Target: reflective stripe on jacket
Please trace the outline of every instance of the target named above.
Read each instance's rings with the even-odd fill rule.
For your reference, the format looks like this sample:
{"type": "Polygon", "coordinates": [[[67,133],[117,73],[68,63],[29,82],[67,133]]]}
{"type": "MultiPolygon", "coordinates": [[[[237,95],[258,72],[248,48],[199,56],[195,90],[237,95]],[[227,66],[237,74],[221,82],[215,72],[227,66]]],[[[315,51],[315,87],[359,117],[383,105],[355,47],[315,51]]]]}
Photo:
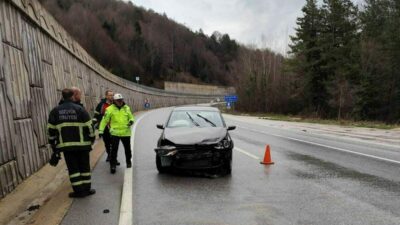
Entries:
{"type": "Polygon", "coordinates": [[[101,121],[99,129],[99,133],[101,134],[103,133],[105,128],[108,123],[110,124],[110,131],[111,135],[115,136],[124,137],[131,136],[131,128],[129,125],[130,121],[134,122],[135,120],[128,105],[125,104],[119,108],[114,104],[112,104],[112,105],[108,107],[102,120],[101,121]]]}
{"type": "Polygon", "coordinates": [[[48,137],[49,143],[57,149],[61,151],[89,150],[91,150],[91,145],[95,139],[95,136],[93,128],[91,119],[87,111],[81,106],[70,101],[65,101],[55,108],[50,112],[49,117],[47,128],[48,137]]]}

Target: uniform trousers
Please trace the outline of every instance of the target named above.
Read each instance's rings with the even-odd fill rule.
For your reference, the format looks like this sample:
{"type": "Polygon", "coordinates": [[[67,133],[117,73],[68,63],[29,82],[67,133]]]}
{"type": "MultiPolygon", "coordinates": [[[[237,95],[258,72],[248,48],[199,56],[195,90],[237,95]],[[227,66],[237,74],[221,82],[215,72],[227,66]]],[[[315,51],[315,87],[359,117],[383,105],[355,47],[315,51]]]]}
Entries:
{"type": "Polygon", "coordinates": [[[130,136],[126,137],[122,137],[116,136],[111,135],[112,145],[111,157],[110,162],[111,167],[115,167],[117,164],[117,160],[119,144],[120,141],[120,139],[124,147],[125,152],[125,156],[127,164],[131,162],[131,157],[132,157],[130,141],[131,137],[130,136]]]}
{"type": "Polygon", "coordinates": [[[91,188],[91,177],[90,162],[89,155],[90,151],[86,150],[80,151],[65,151],[64,156],[68,170],[69,174],[69,178],[73,189],[76,193],[88,192],[91,188]]]}

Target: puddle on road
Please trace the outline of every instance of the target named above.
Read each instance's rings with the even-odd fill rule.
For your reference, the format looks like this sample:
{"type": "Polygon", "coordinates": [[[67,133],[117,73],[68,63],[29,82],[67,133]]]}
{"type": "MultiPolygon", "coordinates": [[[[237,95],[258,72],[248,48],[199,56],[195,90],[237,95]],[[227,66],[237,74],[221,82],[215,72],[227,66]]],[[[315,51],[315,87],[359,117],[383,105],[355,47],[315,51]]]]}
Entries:
{"type": "Polygon", "coordinates": [[[304,171],[296,170],[293,172],[297,177],[305,179],[323,179],[338,178],[349,179],[355,181],[390,192],[394,193],[399,196],[400,188],[400,182],[396,182],[376,176],[364,173],[337,165],[337,164],[326,161],[307,155],[291,152],[287,154],[289,158],[294,160],[303,162],[312,167],[309,171],[304,171]]]}

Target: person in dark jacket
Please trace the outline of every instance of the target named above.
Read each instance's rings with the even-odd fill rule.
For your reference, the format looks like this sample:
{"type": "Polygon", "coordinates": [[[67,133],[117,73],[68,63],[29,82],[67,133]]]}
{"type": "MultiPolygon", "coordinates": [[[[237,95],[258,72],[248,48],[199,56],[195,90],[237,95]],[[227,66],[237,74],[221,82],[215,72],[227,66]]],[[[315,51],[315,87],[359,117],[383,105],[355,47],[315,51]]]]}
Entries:
{"type": "Polygon", "coordinates": [[[50,112],[48,122],[47,129],[49,142],[52,146],[53,150],[59,152],[63,152],[68,170],[73,192],[69,193],[69,197],[74,198],[84,197],[90,195],[95,194],[95,190],[91,188],[91,175],[89,153],[92,148],[91,146],[96,138],[93,130],[91,118],[86,110],[81,106],[73,102],[74,91],[71,89],[65,89],[62,91],[63,101],[50,112]]]}
{"type": "MultiPolygon", "coordinates": [[[[94,113],[94,120],[97,124],[97,126],[99,126],[104,116],[106,110],[109,106],[113,104],[113,95],[114,95],[113,91],[109,90],[108,89],[105,93],[105,98],[103,98],[97,106],[94,113]]],[[[107,124],[102,135],[103,140],[105,144],[105,147],[107,155],[106,161],[109,162],[111,158],[111,153],[112,147],[111,136],[109,130],[109,124],[107,124]]],[[[119,162],[117,162],[117,165],[119,165],[119,162]]]]}

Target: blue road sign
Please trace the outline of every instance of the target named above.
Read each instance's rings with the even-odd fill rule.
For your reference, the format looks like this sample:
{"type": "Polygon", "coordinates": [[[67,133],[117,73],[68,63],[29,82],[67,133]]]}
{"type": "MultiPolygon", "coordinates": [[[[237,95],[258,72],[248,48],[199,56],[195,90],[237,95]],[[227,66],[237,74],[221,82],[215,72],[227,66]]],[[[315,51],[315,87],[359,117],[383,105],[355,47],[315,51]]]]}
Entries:
{"type": "Polygon", "coordinates": [[[231,95],[227,96],[224,96],[225,102],[237,102],[238,98],[237,95],[231,95]]]}

